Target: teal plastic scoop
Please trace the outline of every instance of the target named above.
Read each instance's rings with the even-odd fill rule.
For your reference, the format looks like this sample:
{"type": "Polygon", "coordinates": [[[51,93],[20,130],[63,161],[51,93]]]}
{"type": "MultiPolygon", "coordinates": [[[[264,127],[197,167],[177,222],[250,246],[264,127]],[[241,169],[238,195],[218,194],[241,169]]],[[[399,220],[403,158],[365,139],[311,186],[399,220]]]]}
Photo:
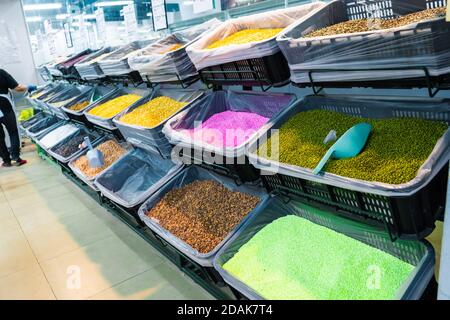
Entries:
{"type": "Polygon", "coordinates": [[[369,136],[372,129],[371,125],[367,123],[361,123],[352,127],[343,134],[330,148],[318,164],[313,171],[313,174],[318,175],[330,158],[335,159],[344,159],[351,158],[356,156],[362,151],[366,144],[369,136]]]}

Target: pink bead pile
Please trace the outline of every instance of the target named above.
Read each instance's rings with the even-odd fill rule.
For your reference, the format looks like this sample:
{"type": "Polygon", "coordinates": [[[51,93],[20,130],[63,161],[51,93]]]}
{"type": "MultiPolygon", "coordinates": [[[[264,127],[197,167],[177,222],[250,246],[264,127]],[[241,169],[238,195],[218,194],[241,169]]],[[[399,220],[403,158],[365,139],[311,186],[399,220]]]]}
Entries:
{"type": "Polygon", "coordinates": [[[269,119],[255,113],[245,112],[225,111],[212,116],[194,129],[185,130],[181,131],[196,141],[202,141],[208,144],[218,147],[236,147],[247,141],[252,135],[266,123],[269,119]]]}

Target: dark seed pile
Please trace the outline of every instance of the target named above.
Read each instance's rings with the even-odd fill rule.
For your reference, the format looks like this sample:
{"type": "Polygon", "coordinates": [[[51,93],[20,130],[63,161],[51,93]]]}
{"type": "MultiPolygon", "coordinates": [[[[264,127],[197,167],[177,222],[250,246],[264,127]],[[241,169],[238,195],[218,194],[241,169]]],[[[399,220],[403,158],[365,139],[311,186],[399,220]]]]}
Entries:
{"type": "Polygon", "coordinates": [[[90,135],[83,131],[80,131],[75,135],[67,141],[62,144],[55,147],[53,151],[57,154],[65,158],[66,158],[76,153],[79,149],[80,151],[79,146],[83,141],[86,136],[89,136],[90,140],[92,141],[96,138],[92,135],[90,135]]]}
{"type": "Polygon", "coordinates": [[[160,200],[158,204],[146,214],[160,225],[201,253],[207,253],[213,250],[242,220],[259,202],[259,198],[245,193],[232,191],[212,180],[207,180],[203,181],[196,181],[178,189],[171,190],[160,200]]]}

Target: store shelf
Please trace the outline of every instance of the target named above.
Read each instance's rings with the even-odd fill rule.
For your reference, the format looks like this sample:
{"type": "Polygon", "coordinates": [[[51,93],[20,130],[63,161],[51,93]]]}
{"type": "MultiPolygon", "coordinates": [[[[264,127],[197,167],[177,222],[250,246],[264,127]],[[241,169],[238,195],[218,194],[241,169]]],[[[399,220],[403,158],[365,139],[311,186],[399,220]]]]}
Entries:
{"type": "Polygon", "coordinates": [[[446,90],[450,90],[450,74],[439,76],[432,76],[427,68],[423,67],[424,68],[396,68],[366,69],[320,69],[308,71],[309,83],[294,83],[292,84],[298,87],[303,88],[311,87],[315,95],[318,94],[324,89],[329,88],[363,88],[386,89],[419,89],[426,88],[428,91],[429,97],[434,97],[441,91],[446,90]],[[424,76],[420,77],[404,79],[376,80],[368,81],[332,81],[334,82],[319,81],[315,78],[318,74],[322,74],[336,72],[369,72],[371,71],[418,71],[423,72],[424,76]]]}

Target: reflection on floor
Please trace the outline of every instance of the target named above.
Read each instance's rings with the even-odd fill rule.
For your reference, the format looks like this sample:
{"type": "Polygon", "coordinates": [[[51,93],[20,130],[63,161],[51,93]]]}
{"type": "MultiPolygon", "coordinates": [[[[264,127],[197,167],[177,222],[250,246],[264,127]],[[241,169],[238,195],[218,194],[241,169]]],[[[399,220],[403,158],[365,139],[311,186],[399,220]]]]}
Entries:
{"type": "Polygon", "coordinates": [[[0,299],[213,299],[210,295],[181,272],[129,228],[102,208],[68,180],[62,176],[58,168],[38,158],[31,148],[22,155],[30,163],[22,167],[0,168],[0,299]]]}

